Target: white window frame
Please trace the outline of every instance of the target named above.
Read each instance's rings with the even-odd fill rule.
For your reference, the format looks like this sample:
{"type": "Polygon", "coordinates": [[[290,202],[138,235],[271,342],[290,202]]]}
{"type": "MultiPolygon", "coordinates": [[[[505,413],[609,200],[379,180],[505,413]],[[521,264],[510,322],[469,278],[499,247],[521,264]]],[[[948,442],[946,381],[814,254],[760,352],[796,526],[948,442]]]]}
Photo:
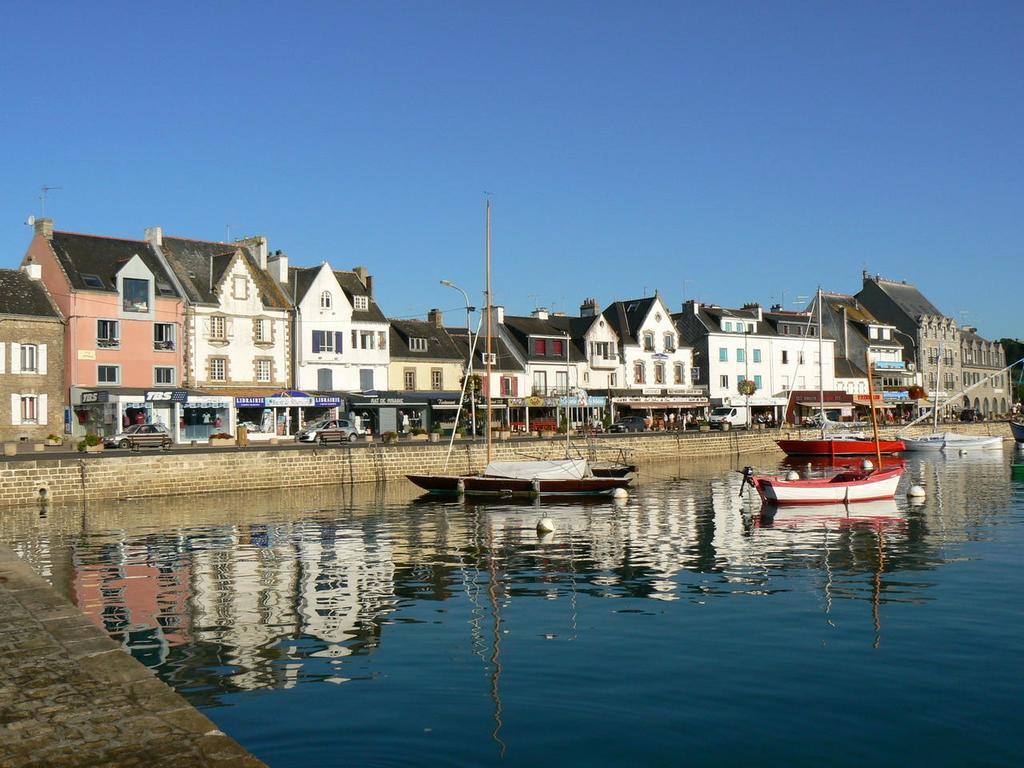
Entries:
{"type": "Polygon", "coordinates": [[[20,395],[20,424],[39,424],[39,399],[37,395],[20,395]],[[31,415],[27,415],[27,410],[31,410],[31,415]]]}
{"type": "Polygon", "coordinates": [[[176,368],[173,366],[154,366],[153,373],[153,381],[155,386],[174,386],[177,382],[176,368]],[[170,381],[160,381],[159,372],[162,371],[170,371],[170,381]]]}
{"type": "Polygon", "coordinates": [[[153,323],[154,333],[154,338],[153,342],[155,351],[172,351],[176,350],[177,344],[176,345],[177,337],[176,327],[175,323],[158,322],[153,323]],[[159,340],[156,337],[156,332],[158,327],[164,327],[170,330],[165,340],[159,340]],[[169,346],[162,347],[158,346],[160,344],[169,344],[169,346]]]}
{"type": "Polygon", "coordinates": [[[227,339],[227,318],[223,315],[211,315],[209,318],[209,336],[210,340],[223,341],[227,339]]]}
{"type": "Polygon", "coordinates": [[[209,358],[209,380],[213,382],[223,382],[227,380],[227,360],[223,357],[217,356],[209,358]],[[215,375],[215,368],[218,364],[221,369],[221,374],[219,377],[215,375]]]}
{"type": "Polygon", "coordinates": [[[427,339],[418,337],[410,337],[409,344],[410,351],[424,352],[427,351],[427,339]]]}
{"type": "Polygon", "coordinates": [[[97,347],[102,348],[112,349],[120,347],[120,321],[115,319],[97,318],[96,335],[97,347]],[[105,338],[100,335],[100,323],[107,323],[114,332],[112,339],[109,335],[105,338]]]}
{"type": "Polygon", "coordinates": [[[332,309],[333,299],[332,295],[330,291],[325,290],[320,293],[320,305],[321,309],[332,309]]]}
{"type": "Polygon", "coordinates": [[[271,334],[268,333],[268,320],[265,318],[253,318],[253,338],[256,343],[269,343],[271,334]]]}
{"type": "Polygon", "coordinates": [[[37,373],[39,369],[39,350],[37,345],[33,344],[20,344],[20,372],[25,373],[37,373]],[[26,360],[30,356],[32,360],[26,360]]]}
{"type": "Polygon", "coordinates": [[[359,311],[367,311],[369,304],[369,299],[365,296],[360,296],[358,295],[353,297],[353,306],[354,310],[359,311]]]}
{"type": "Polygon", "coordinates": [[[97,379],[97,384],[116,385],[120,385],[122,380],[121,371],[121,366],[117,364],[102,363],[97,365],[96,377],[97,379]],[[116,375],[114,381],[102,381],[100,375],[100,371],[104,368],[114,369],[116,375]]]}
{"type": "Polygon", "coordinates": [[[254,361],[254,372],[255,380],[258,382],[264,383],[272,381],[272,361],[267,358],[259,358],[254,361]],[[266,373],[265,377],[261,377],[261,369],[265,368],[266,373]]]}

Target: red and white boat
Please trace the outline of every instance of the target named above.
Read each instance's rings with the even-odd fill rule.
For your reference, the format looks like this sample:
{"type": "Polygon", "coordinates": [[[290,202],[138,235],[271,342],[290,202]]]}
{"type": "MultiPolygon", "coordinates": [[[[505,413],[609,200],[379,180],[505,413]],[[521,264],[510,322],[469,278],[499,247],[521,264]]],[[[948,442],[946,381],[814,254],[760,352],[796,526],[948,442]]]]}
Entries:
{"type": "Polygon", "coordinates": [[[893,498],[904,472],[903,467],[889,469],[847,470],[826,478],[804,478],[788,479],[784,476],[756,475],[749,466],[744,472],[744,481],[752,484],[764,503],[775,505],[821,504],[866,502],[893,498]]]}
{"type": "Polygon", "coordinates": [[[814,439],[800,439],[778,440],[777,444],[787,455],[816,456],[850,456],[884,454],[896,454],[906,450],[906,444],[901,440],[881,440],[877,442],[859,434],[837,434],[814,439]]]}

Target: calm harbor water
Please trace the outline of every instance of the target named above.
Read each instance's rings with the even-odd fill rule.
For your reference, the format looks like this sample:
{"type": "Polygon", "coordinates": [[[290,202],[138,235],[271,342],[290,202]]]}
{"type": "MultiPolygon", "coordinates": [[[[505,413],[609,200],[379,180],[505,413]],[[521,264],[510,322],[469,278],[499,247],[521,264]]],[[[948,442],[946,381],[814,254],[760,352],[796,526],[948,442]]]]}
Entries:
{"type": "MultiPolygon", "coordinates": [[[[1024,745],[1022,702],[1024,482],[1011,480],[1009,446],[1002,454],[911,458],[909,475],[929,491],[924,504],[909,506],[903,485],[895,502],[768,513],[738,495],[741,478],[730,463],[650,464],[627,502],[480,504],[417,499],[412,487],[318,489],[283,493],[21,510],[0,514],[0,537],[127,648],[249,750],[272,766],[483,765],[532,766],[552,761],[590,765],[1019,765],[1024,745]],[[541,516],[555,520],[556,532],[539,538],[534,527],[541,516]]],[[[779,463],[771,456],[743,460],[766,469],[779,463]]]]}

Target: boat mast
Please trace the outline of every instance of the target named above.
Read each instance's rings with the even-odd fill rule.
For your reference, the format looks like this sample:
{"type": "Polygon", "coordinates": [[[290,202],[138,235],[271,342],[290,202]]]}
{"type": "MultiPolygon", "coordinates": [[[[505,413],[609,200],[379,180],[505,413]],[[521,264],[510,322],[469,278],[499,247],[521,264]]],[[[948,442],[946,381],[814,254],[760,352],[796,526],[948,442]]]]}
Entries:
{"type": "Polygon", "coordinates": [[[487,464],[491,464],[492,454],[492,400],[491,395],[492,373],[492,318],[491,273],[491,202],[487,198],[486,205],[486,302],[487,321],[486,368],[487,384],[485,388],[486,396],[486,442],[487,464]]]}
{"type": "Polygon", "coordinates": [[[942,367],[942,360],[944,349],[943,345],[940,341],[938,349],[937,370],[936,377],[935,400],[933,404],[933,431],[937,431],[939,404],[939,389],[942,385],[941,377],[942,367]]]}
{"type": "Polygon", "coordinates": [[[569,346],[571,339],[570,334],[566,331],[565,340],[566,362],[566,388],[565,397],[566,406],[565,410],[566,428],[566,458],[570,457],[570,442],[569,438],[570,424],[570,402],[569,398],[570,384],[570,369],[569,346]]]}
{"type": "Polygon", "coordinates": [[[873,384],[873,369],[870,357],[870,351],[868,348],[865,352],[866,365],[868,377],[869,400],[874,441],[876,450],[877,468],[880,470],[882,466],[878,429],[874,403],[873,384]]]}
{"type": "Polygon", "coordinates": [[[817,293],[818,311],[818,335],[819,357],[819,401],[822,438],[824,438],[826,426],[826,419],[824,410],[823,367],[823,331],[822,308],[822,291],[819,285],[817,293]]]}

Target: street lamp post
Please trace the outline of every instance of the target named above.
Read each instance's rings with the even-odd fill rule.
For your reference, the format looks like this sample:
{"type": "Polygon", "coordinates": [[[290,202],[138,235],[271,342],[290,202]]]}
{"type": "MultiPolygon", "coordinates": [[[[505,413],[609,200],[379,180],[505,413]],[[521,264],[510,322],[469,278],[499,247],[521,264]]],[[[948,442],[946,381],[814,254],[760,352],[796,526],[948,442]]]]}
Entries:
{"type": "MultiPolygon", "coordinates": [[[[467,322],[468,350],[466,371],[467,385],[472,387],[473,365],[473,352],[474,348],[471,318],[472,313],[475,309],[470,303],[468,295],[465,290],[446,279],[442,279],[440,283],[445,286],[459,291],[463,296],[465,301],[467,313],[467,322]]],[[[471,407],[471,431],[472,437],[476,438],[476,426],[475,407],[476,391],[471,389],[472,394],[470,399],[471,407]]]]}

